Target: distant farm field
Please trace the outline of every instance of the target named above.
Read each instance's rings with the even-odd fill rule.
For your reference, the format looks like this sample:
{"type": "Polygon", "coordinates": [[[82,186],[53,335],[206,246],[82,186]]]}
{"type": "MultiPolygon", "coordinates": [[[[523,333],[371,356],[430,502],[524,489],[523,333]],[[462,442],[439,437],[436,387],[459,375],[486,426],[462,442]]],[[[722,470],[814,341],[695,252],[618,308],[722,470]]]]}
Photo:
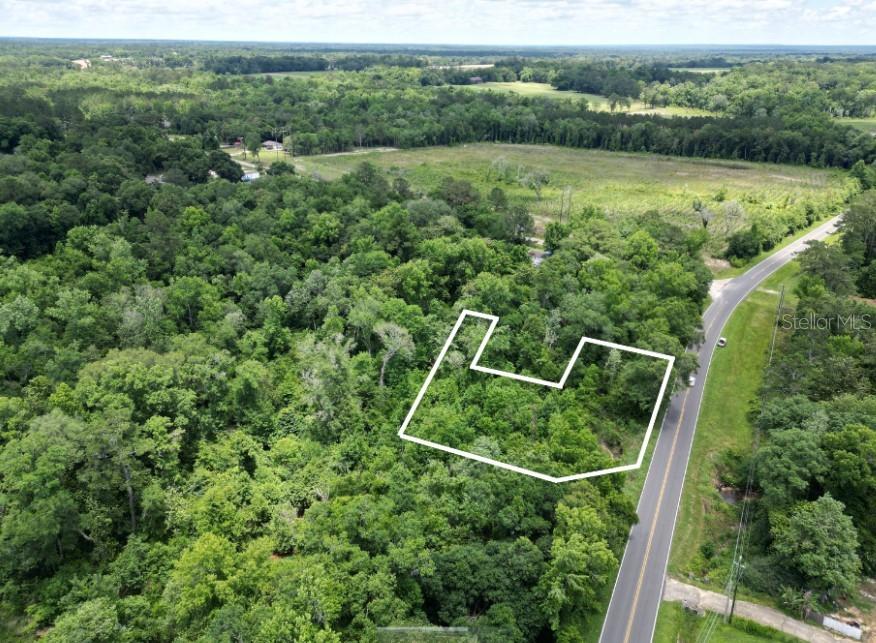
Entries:
{"type": "Polygon", "coordinates": [[[840,119],[841,123],[846,124],[866,132],[876,135],[876,117],[870,118],[846,118],[840,119]]]}
{"type": "Polygon", "coordinates": [[[818,219],[837,212],[856,186],[839,171],[797,166],[697,159],[579,149],[540,145],[483,144],[305,157],[296,158],[297,171],[330,179],[342,175],[366,160],[388,171],[391,175],[404,177],[416,188],[424,192],[433,191],[446,176],[467,180],[485,194],[497,186],[511,199],[526,205],[540,225],[559,216],[561,203],[571,195],[572,211],[595,205],[615,217],[652,211],[690,230],[703,226],[694,204],[709,211],[710,251],[719,252],[729,234],[757,221],[764,231],[780,238],[806,220],[806,212],[818,219]],[[534,172],[546,173],[548,180],[539,197],[521,179],[534,172]]]}
{"type": "Polygon", "coordinates": [[[315,70],[313,71],[295,71],[273,72],[259,72],[243,75],[250,76],[270,76],[276,78],[298,78],[325,77],[335,75],[340,73],[334,70],[315,70]]]}
{"type": "MultiPolygon", "coordinates": [[[[464,86],[467,88],[479,91],[494,91],[502,93],[512,93],[524,96],[554,99],[579,100],[586,100],[590,109],[597,111],[610,111],[610,102],[607,97],[595,94],[558,90],[546,83],[524,82],[490,82],[464,86]]],[[[708,111],[689,108],[672,106],[653,108],[638,100],[634,100],[628,108],[617,107],[615,111],[666,116],[691,116],[710,115],[708,111]]]]}
{"type": "Polygon", "coordinates": [[[541,97],[554,99],[589,100],[593,95],[570,91],[559,91],[547,83],[527,82],[515,81],[517,82],[489,82],[478,84],[468,85],[464,86],[469,89],[480,91],[494,91],[502,93],[512,93],[530,97],[541,97]]]}
{"type": "Polygon", "coordinates": [[[726,73],[731,68],[713,67],[674,67],[669,69],[674,71],[695,73],[704,74],[715,74],[726,73]]]}

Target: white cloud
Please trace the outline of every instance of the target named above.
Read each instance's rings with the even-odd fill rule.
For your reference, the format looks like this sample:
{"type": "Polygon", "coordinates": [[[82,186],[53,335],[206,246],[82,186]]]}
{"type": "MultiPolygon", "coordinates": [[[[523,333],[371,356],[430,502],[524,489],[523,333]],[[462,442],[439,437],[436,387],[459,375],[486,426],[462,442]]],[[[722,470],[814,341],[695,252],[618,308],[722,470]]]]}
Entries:
{"type": "Polygon", "coordinates": [[[820,8],[807,8],[803,13],[803,20],[813,24],[828,24],[832,25],[855,24],[862,26],[872,26],[876,20],[876,3],[872,0],[842,0],[841,2],[820,8]]]}
{"type": "Polygon", "coordinates": [[[697,43],[873,44],[872,28],[876,17],[876,0],[440,0],[281,0],[175,0],[0,0],[0,36],[45,36],[292,41],[405,42],[509,44],[576,44],[697,43]]]}

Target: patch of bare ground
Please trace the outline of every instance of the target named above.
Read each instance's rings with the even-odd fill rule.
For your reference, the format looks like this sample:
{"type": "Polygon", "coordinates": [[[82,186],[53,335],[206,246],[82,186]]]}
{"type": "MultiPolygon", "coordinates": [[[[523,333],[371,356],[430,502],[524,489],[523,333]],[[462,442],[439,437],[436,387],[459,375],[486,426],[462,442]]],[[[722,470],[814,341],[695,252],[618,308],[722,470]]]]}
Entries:
{"type": "Polygon", "coordinates": [[[847,603],[841,603],[841,609],[832,617],[851,624],[856,624],[862,629],[863,635],[862,640],[866,643],[876,642],[876,579],[870,578],[865,578],[859,587],[860,600],[854,605],[847,603]]]}
{"type": "Polygon", "coordinates": [[[716,273],[730,268],[731,266],[730,262],[726,260],[714,257],[709,256],[705,256],[703,259],[707,267],[711,270],[716,273]]]}
{"type": "Polygon", "coordinates": [[[855,296],[851,298],[862,303],[868,304],[872,306],[876,307],[876,299],[872,299],[868,298],[860,297],[855,296]]]}

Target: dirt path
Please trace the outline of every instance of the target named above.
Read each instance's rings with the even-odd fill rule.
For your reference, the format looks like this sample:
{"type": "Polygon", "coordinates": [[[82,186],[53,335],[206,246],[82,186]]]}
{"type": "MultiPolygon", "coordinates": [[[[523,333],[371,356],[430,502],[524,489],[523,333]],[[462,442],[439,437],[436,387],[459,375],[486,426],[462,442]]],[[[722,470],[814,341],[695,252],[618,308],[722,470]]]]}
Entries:
{"type": "MultiPolygon", "coordinates": [[[[792,618],[774,609],[745,601],[737,601],[735,614],[739,616],[813,643],[834,643],[840,641],[854,642],[850,639],[832,634],[820,628],[792,618]]],[[[683,603],[687,608],[723,613],[726,607],[727,599],[725,595],[695,587],[667,577],[664,588],[663,600],[683,603]]]]}

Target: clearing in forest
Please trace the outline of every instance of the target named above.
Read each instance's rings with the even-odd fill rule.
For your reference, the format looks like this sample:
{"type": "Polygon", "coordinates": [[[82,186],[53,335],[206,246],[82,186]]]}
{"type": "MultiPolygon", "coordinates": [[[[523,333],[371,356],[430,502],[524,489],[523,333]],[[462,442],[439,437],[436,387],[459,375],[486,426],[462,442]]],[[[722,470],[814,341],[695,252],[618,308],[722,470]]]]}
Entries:
{"type": "Polygon", "coordinates": [[[528,97],[575,100],[586,100],[590,109],[596,111],[606,111],[625,112],[637,114],[650,114],[662,116],[713,116],[714,114],[705,110],[675,106],[651,107],[637,99],[632,99],[629,106],[617,104],[614,110],[611,109],[611,102],[609,98],[603,95],[570,91],[561,91],[546,83],[512,81],[514,82],[490,82],[460,86],[465,88],[480,91],[495,91],[501,93],[511,93],[528,97]]]}
{"type": "Polygon", "coordinates": [[[663,156],[643,153],[626,153],[553,146],[481,143],[446,147],[417,148],[393,152],[379,152],[342,156],[312,156],[295,158],[298,172],[333,179],[367,161],[387,170],[390,175],[404,177],[415,188],[427,193],[436,189],[446,177],[469,181],[485,196],[495,187],[501,188],[511,200],[524,204],[536,218],[537,227],[587,206],[596,206],[619,221],[638,214],[653,213],[688,230],[707,228],[710,238],[708,251],[720,254],[729,235],[756,222],[763,236],[778,241],[791,232],[838,212],[850,194],[857,190],[856,182],[838,170],[825,170],[802,166],[663,156]],[[540,175],[545,181],[536,192],[527,176],[540,175]]]}

